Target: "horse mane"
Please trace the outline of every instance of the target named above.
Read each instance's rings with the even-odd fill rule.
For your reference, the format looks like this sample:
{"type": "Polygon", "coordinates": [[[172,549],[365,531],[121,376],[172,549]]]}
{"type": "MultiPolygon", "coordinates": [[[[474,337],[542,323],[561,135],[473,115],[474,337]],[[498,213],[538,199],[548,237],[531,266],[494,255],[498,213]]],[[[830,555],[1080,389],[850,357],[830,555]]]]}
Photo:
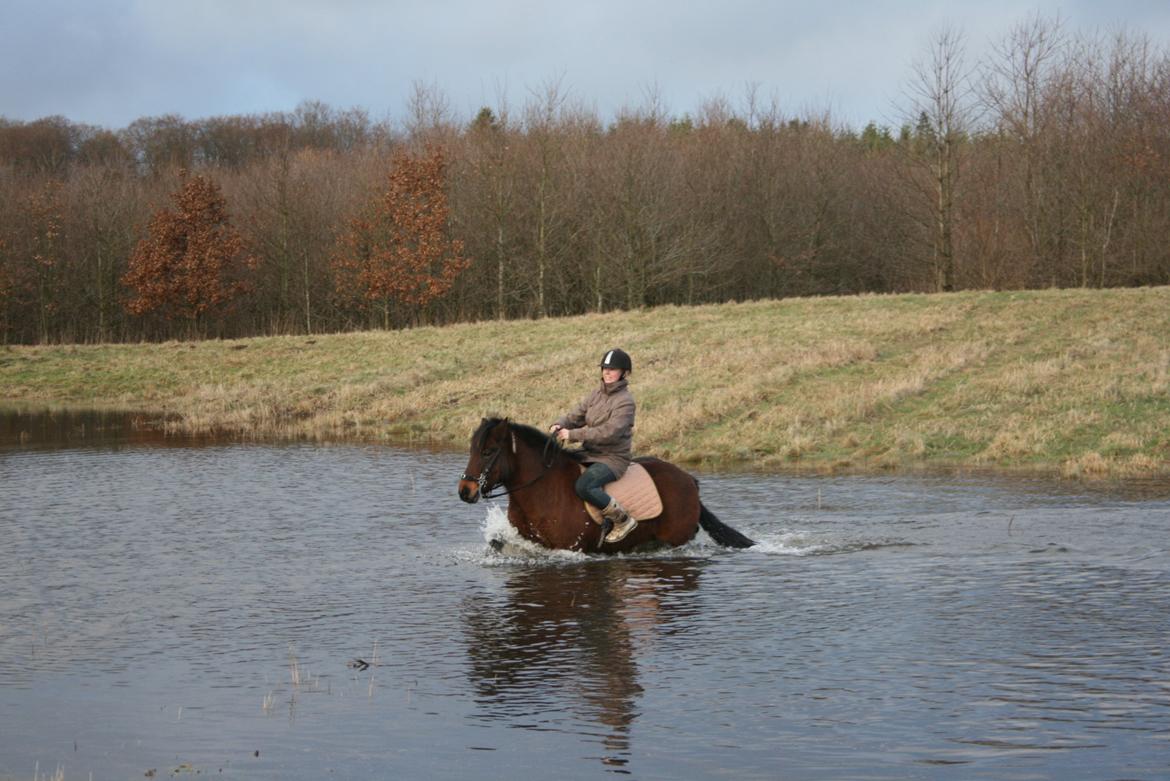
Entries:
{"type": "Polygon", "coordinates": [[[492,417],[484,419],[476,433],[476,441],[481,441],[480,438],[493,428],[502,423],[507,423],[515,436],[527,445],[544,453],[546,448],[554,449],[577,463],[584,461],[585,455],[582,451],[565,449],[551,436],[545,432],[532,426],[515,422],[506,418],[492,417]]]}

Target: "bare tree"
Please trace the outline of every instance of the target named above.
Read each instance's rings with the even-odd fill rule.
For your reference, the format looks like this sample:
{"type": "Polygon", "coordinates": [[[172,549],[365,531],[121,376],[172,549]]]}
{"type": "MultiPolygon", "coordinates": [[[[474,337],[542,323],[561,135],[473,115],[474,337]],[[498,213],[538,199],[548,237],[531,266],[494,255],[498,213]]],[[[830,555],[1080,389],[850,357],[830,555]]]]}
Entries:
{"type": "Polygon", "coordinates": [[[119,300],[122,291],[120,282],[127,270],[127,262],[137,243],[137,228],[148,220],[149,212],[145,191],[123,166],[90,165],[77,170],[69,182],[65,230],[73,248],[71,254],[79,266],[76,270],[86,294],[73,309],[72,315],[78,319],[77,337],[107,342],[123,334],[124,319],[119,300]]]}
{"type": "Polygon", "coordinates": [[[497,113],[484,106],[466,133],[464,186],[460,193],[468,198],[464,206],[464,219],[470,228],[468,235],[480,234],[483,249],[479,257],[494,260],[493,286],[495,290],[494,311],[496,319],[506,319],[508,312],[508,304],[515,281],[512,277],[512,233],[515,226],[514,212],[517,207],[517,186],[516,153],[520,140],[512,126],[506,102],[501,101],[497,113]]]}
{"type": "Polygon", "coordinates": [[[558,118],[568,98],[559,78],[546,81],[538,91],[533,91],[532,98],[525,106],[524,115],[530,153],[533,158],[532,182],[533,214],[532,221],[535,298],[534,307],[536,316],[543,317],[549,313],[547,297],[548,276],[561,241],[561,232],[564,220],[560,189],[563,181],[564,164],[563,134],[558,132],[558,118]]]}
{"type": "Polygon", "coordinates": [[[962,154],[973,122],[971,75],[965,63],[965,42],[962,34],[952,29],[944,29],[935,35],[924,58],[912,64],[914,77],[908,87],[909,107],[907,119],[916,123],[916,142],[908,148],[911,165],[927,169],[929,185],[922,194],[929,198],[931,246],[930,265],[935,290],[946,291],[955,289],[956,273],[956,192],[963,162],[962,154]]]}
{"type": "Polygon", "coordinates": [[[420,148],[428,143],[447,146],[457,131],[457,123],[451,110],[449,99],[436,82],[426,83],[416,80],[412,85],[412,92],[408,99],[407,114],[405,125],[409,141],[420,148]]]}
{"type": "Polygon", "coordinates": [[[1061,199],[1059,162],[1051,160],[1051,127],[1054,115],[1047,100],[1066,47],[1066,41],[1059,18],[1049,21],[1037,14],[1015,26],[995,49],[993,57],[983,71],[980,89],[983,102],[993,114],[997,132],[1018,151],[1011,161],[1020,196],[1008,203],[1008,208],[1023,224],[1029,243],[1028,256],[1019,258],[1021,264],[1039,266],[1034,275],[1025,279],[1024,284],[1057,283],[1064,252],[1061,199]]]}

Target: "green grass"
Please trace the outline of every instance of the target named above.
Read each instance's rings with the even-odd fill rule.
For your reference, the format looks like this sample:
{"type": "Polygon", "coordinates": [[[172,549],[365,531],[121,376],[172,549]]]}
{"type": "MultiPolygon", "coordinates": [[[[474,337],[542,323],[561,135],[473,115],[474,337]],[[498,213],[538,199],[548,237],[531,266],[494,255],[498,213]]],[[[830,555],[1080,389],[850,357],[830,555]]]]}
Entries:
{"type": "Polygon", "coordinates": [[[7,348],[0,350],[0,404],[115,408],[178,413],[171,426],[194,432],[221,431],[255,437],[359,438],[462,448],[482,415],[503,414],[531,424],[547,424],[593,385],[600,353],[619,344],[635,357],[634,390],[639,402],[635,449],[685,463],[782,469],[861,470],[954,467],[1059,471],[1071,476],[1170,475],[1170,288],[820,298],[659,309],[536,321],[495,322],[403,331],[191,343],[7,348]]]}

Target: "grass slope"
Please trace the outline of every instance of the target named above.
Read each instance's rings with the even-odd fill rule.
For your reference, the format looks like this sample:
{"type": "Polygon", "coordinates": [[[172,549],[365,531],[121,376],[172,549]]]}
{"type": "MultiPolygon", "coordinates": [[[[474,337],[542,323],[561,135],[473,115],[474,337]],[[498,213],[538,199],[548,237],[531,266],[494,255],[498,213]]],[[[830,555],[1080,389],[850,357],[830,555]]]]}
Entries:
{"type": "Polygon", "coordinates": [[[192,431],[224,430],[255,436],[355,437],[462,448],[482,415],[499,414],[544,426],[584,394],[596,380],[595,363],[606,348],[622,345],[636,361],[632,387],[639,402],[636,450],[681,462],[773,468],[876,469],[951,465],[1062,470],[1066,475],[1170,475],[1170,288],[821,298],[650,310],[535,321],[494,322],[402,331],[163,344],[27,347],[0,349],[0,402],[12,406],[75,406],[164,411],[181,416],[172,426],[192,431]]]}

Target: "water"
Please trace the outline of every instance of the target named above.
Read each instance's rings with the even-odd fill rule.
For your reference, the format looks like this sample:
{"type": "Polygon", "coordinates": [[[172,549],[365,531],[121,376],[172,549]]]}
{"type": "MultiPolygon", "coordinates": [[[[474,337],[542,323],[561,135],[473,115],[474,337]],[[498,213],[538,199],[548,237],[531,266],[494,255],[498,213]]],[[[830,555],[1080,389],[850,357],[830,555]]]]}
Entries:
{"type": "Polygon", "coordinates": [[[0,778],[136,778],[190,774],[269,779],[424,777],[702,778],[887,779],[1150,779],[1170,777],[1170,489],[1160,485],[1093,487],[1029,480],[701,475],[704,500],[722,519],[761,542],[751,551],[724,551],[704,537],[676,552],[616,559],[544,553],[515,541],[508,556],[491,553],[485,540],[508,533],[500,506],[465,506],[454,495],[464,456],[369,446],[192,442],[162,437],[125,418],[24,418],[0,417],[0,778]]]}

